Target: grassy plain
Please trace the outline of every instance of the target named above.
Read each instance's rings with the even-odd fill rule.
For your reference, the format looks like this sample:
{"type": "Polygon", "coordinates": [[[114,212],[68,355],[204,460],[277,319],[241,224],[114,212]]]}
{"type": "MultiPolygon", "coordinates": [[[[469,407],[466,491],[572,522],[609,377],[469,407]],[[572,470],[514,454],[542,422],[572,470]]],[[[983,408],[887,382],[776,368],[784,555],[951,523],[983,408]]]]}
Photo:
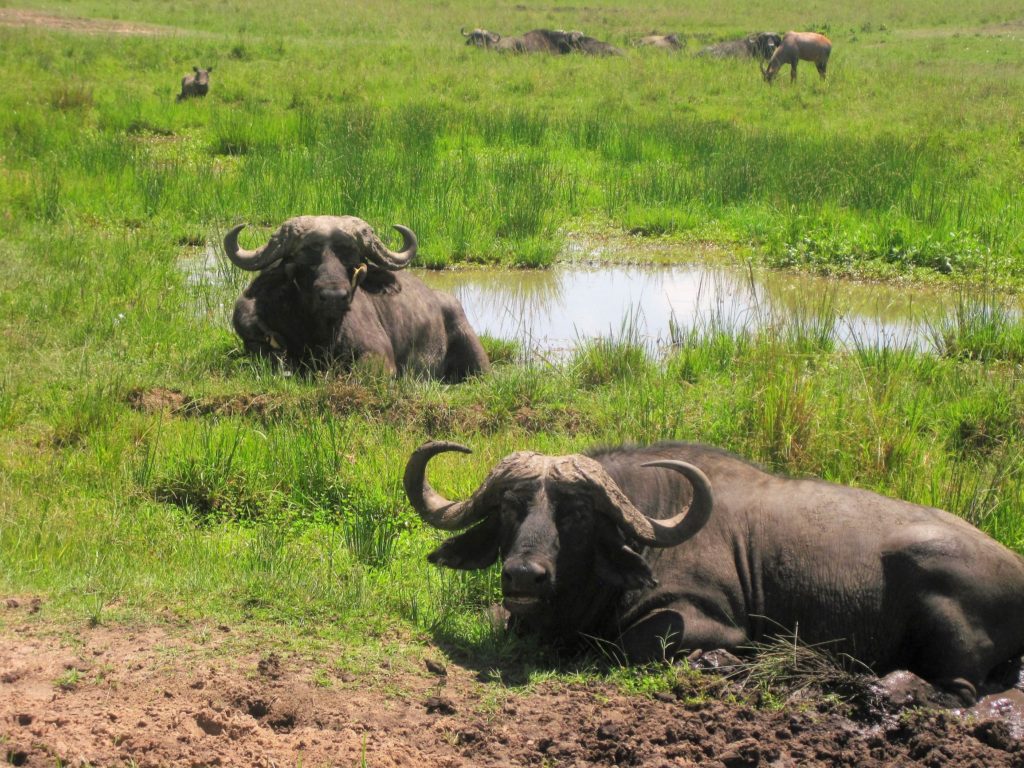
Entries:
{"type": "Polygon", "coordinates": [[[762,331],[705,324],[680,330],[674,352],[661,357],[627,334],[582,345],[568,360],[553,364],[510,357],[490,375],[458,387],[373,376],[292,378],[243,356],[227,322],[245,276],[226,270],[219,283],[192,282],[183,267],[239,220],[269,228],[298,213],[351,213],[384,230],[391,221],[409,224],[420,236],[424,264],[550,265],[572,233],[624,230],[733,245],[769,263],[853,273],[982,275],[989,286],[1016,285],[1024,273],[1022,17],[1017,2],[807,3],[796,16],[779,3],[623,4],[593,0],[585,8],[458,3],[124,3],[71,1],[18,5],[42,14],[133,24],[134,34],[114,34],[105,27],[3,26],[15,9],[0,5],[0,252],[6,280],[0,296],[0,590],[46,594],[50,614],[82,619],[248,622],[275,638],[344,637],[351,646],[394,636],[431,639],[481,655],[509,650],[480,614],[498,593],[494,574],[450,574],[427,565],[425,555],[440,539],[421,527],[404,500],[399,479],[408,453],[427,437],[459,440],[477,452],[432,462],[434,484],[451,497],[470,493],[500,456],[522,448],[565,453],[601,443],[687,439],[719,444],[783,472],[808,473],[952,510],[1024,552],[1022,468],[1024,331],[1003,298],[966,296],[941,337],[940,353],[836,347],[834,315],[813,296],[806,313],[762,331]],[[621,59],[501,57],[465,47],[458,29],[481,25],[509,34],[540,26],[577,28],[620,45],[655,28],[690,36],[682,56],[628,49],[621,59]],[[802,66],[798,82],[764,86],[754,64],[694,58],[701,42],[763,29],[817,28],[836,44],[827,83],[802,66]],[[210,97],[176,104],[179,78],[195,64],[214,66],[210,97]]]}

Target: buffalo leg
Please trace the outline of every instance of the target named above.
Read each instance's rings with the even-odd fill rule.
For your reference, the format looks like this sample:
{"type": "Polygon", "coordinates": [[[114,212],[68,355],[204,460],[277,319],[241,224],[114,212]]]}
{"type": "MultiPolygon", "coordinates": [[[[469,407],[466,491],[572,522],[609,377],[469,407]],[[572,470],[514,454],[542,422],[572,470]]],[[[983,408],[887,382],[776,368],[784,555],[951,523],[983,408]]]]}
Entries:
{"type": "Polygon", "coordinates": [[[629,663],[638,664],[659,661],[671,661],[683,648],[681,644],[684,632],[684,621],[681,614],[671,609],[665,609],[657,611],[633,624],[622,633],[619,643],[629,663]]]}

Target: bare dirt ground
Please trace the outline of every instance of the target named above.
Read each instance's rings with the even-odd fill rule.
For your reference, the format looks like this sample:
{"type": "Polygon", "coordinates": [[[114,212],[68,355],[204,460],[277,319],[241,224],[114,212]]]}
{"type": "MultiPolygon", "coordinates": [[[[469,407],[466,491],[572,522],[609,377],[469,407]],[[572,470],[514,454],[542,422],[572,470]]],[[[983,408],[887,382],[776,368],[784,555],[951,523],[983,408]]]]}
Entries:
{"type": "Polygon", "coordinates": [[[357,675],[335,672],[325,678],[322,666],[302,656],[251,651],[229,627],[213,627],[199,640],[194,628],[97,626],[70,633],[33,616],[39,609],[38,598],[0,597],[0,752],[10,764],[22,766],[445,766],[706,766],[736,768],[759,766],[1024,766],[1024,748],[1000,720],[964,719],[939,711],[873,720],[852,720],[820,704],[773,711],[736,700],[723,684],[723,699],[696,701],[685,691],[629,696],[606,684],[543,683],[523,693],[481,678],[475,670],[428,658],[404,664],[383,663],[378,671],[357,675]]]}
{"type": "Polygon", "coordinates": [[[170,28],[132,22],[124,22],[116,20],[90,19],[60,16],[27,9],[9,8],[0,8],[0,26],[29,27],[42,27],[89,34],[158,35],[179,31],[170,28]]]}

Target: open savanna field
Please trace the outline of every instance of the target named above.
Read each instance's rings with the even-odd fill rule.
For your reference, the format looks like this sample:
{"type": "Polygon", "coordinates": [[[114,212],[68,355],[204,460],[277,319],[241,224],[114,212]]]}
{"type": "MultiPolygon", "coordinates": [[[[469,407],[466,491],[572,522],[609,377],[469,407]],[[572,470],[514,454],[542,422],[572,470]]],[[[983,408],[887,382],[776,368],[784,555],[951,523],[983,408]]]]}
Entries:
{"type": "Polygon", "coordinates": [[[599,654],[565,656],[495,628],[486,609],[501,598],[497,570],[459,574],[426,563],[443,536],[423,525],[406,500],[400,477],[411,451],[427,439],[456,440],[475,452],[433,460],[430,480],[449,498],[467,497],[501,457],[521,449],[568,454],[596,446],[681,439],[718,445],[784,474],[818,476],[951,511],[1024,553],[1024,330],[1015,293],[1024,279],[1024,15],[1019,0],[768,3],[587,0],[587,4],[434,2],[0,1],[0,598],[0,732],[0,755],[17,764],[427,765],[754,764],[750,745],[788,728],[787,746],[761,749],[756,759],[790,764],[1020,764],[1020,745],[940,717],[853,736],[837,715],[787,703],[790,668],[735,688],[670,668],[621,669],[599,654]],[[305,214],[359,215],[397,248],[390,223],[407,224],[420,238],[418,266],[486,265],[506,270],[570,265],[576,241],[628,241],[635,261],[652,240],[681,263],[711,252],[726,262],[928,284],[949,295],[950,317],[933,328],[935,350],[839,343],[828,297],[807,296],[791,316],[755,329],[708,319],[672,330],[673,347],[658,351],[628,328],[552,359],[529,354],[524,339],[484,338],[494,370],[460,385],[379,376],[372,367],[296,376],[246,356],[230,325],[231,306],[250,278],[219,256],[225,231],[247,221],[242,243],[251,249],[288,217],[305,214]],[[697,57],[703,45],[757,31],[820,30],[834,42],[826,82],[807,63],[765,85],[755,62],[697,57]],[[465,46],[460,27],[519,34],[538,27],[577,29],[624,49],[621,57],[501,55],[465,46]],[[212,67],[209,96],[178,102],[180,79],[195,66],[212,67]],[[630,41],[653,31],[678,33],[688,44],[679,54],[633,48],[630,41]],[[195,265],[216,252],[215,279],[196,279],[195,265]],[[701,726],[666,736],[664,722],[691,723],[701,726]],[[424,670],[424,659],[449,665],[444,676],[424,670]]]}

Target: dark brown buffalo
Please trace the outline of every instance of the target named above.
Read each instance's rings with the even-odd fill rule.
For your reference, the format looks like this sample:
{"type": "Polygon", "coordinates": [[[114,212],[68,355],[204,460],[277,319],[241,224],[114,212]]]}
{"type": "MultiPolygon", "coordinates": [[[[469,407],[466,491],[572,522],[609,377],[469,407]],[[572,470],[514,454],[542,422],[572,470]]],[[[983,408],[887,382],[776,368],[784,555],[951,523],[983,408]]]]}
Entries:
{"type": "Polygon", "coordinates": [[[201,69],[198,67],[193,67],[194,73],[183,77],[181,83],[181,91],[177,98],[178,102],[191,97],[201,97],[207,95],[209,88],[209,74],[212,70],[212,66],[206,69],[201,69]]]}
{"type": "Polygon", "coordinates": [[[501,460],[467,501],[451,502],[433,490],[425,478],[425,465],[437,452],[469,450],[451,443],[426,443],[411,455],[403,481],[410,503],[428,524],[446,530],[469,529],[445,541],[429,557],[430,562],[456,569],[482,569],[500,559],[504,605],[518,625],[553,639],[589,636],[617,642],[630,660],[672,657],[690,649],[725,649],[736,652],[777,632],[853,656],[880,672],[905,668],[968,699],[998,666],[1024,652],[1024,560],[969,524],[943,511],[820,480],[778,477],[721,450],[696,444],[672,443],[561,456],[519,451],[501,460]]]}
{"type": "Polygon", "coordinates": [[[577,52],[594,55],[618,55],[622,52],[613,46],[585,35],[578,31],[536,29],[517,37],[505,37],[487,30],[478,28],[468,33],[463,28],[460,33],[467,38],[466,44],[502,52],[566,54],[577,52]]]}
{"type": "Polygon", "coordinates": [[[453,383],[490,369],[488,359],[459,302],[453,296],[432,290],[415,277],[401,272],[417,253],[417,239],[408,227],[394,226],[405,238],[402,252],[390,251],[365,221],[352,216],[300,216],[285,221],[262,248],[249,252],[238,247],[238,235],[244,225],[235,226],[225,237],[225,252],[233,264],[245,270],[260,272],[234,305],[233,326],[249,352],[274,358],[293,366],[314,365],[337,362],[346,365],[366,356],[377,357],[392,375],[407,370],[453,383]]]}
{"type": "Polygon", "coordinates": [[[782,37],[775,33],[762,32],[758,33],[752,33],[741,39],[725,41],[706,46],[697,55],[702,56],[708,56],[714,58],[754,58],[767,61],[771,58],[775,50],[782,43],[782,37]]]}

